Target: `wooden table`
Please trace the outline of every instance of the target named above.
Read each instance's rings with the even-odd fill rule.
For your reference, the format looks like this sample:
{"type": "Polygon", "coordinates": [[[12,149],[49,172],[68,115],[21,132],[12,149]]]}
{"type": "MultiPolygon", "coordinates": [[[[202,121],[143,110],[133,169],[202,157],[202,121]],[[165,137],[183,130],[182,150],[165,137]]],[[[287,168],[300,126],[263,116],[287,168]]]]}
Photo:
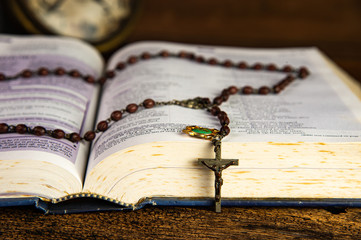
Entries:
{"type": "MultiPolygon", "coordinates": [[[[356,79],[361,81],[361,3],[357,0],[295,0],[291,1],[271,0],[238,1],[226,0],[189,0],[175,1],[149,0],[144,2],[143,12],[127,42],[142,40],[161,40],[191,43],[248,47],[276,47],[317,46],[356,79]]],[[[0,208],[0,238],[37,238],[41,236],[48,238],[78,238],[101,239],[106,238],[117,239],[121,238],[130,239],[148,238],[153,239],[214,239],[218,238],[235,239],[361,239],[361,209],[355,208],[342,209],[304,208],[249,208],[235,207],[222,209],[222,213],[218,214],[206,208],[164,207],[147,207],[134,212],[109,212],[63,215],[46,215],[31,208],[0,208]]]]}

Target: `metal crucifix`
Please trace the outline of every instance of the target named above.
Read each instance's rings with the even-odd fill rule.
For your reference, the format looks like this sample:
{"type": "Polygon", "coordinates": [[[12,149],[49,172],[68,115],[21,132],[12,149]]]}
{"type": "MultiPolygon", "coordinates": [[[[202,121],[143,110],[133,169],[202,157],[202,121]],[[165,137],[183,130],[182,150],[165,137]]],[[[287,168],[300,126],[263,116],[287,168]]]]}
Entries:
{"type": "Polygon", "coordinates": [[[213,140],[215,155],[215,159],[198,159],[198,163],[203,165],[210,169],[214,172],[215,176],[215,211],[217,212],[221,212],[221,186],[223,185],[222,172],[225,169],[232,165],[238,165],[238,159],[222,159],[221,156],[221,141],[219,140],[215,140],[214,142],[213,140]]]}
{"type": "Polygon", "coordinates": [[[203,138],[204,139],[211,140],[214,146],[215,158],[213,159],[198,159],[198,163],[203,165],[210,169],[214,172],[215,176],[215,212],[221,212],[221,187],[223,184],[222,171],[232,165],[238,165],[238,159],[221,159],[221,141],[223,137],[217,129],[211,129],[195,126],[188,126],[182,131],[188,134],[193,137],[203,138]]]}

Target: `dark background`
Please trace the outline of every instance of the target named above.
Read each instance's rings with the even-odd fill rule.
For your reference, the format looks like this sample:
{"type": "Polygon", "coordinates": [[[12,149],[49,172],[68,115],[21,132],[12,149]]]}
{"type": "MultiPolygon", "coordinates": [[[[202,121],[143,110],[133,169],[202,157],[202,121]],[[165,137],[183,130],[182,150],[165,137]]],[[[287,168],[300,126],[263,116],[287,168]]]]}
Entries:
{"type": "MultiPolygon", "coordinates": [[[[318,47],[340,66],[356,79],[361,82],[361,1],[356,0],[183,0],[144,0],[142,11],[131,33],[123,44],[143,40],[161,40],[191,43],[247,47],[285,47],[314,46],[318,47]]],[[[207,208],[155,207],[147,207],[134,212],[112,212],[79,214],[60,216],[46,216],[35,210],[27,208],[0,208],[0,238],[13,238],[17,235],[27,238],[43,237],[70,238],[150,238],[179,238],[202,239],[222,238],[229,239],[305,239],[361,239],[361,209],[355,208],[344,209],[328,208],[223,208],[219,215],[207,208]]],[[[3,22],[3,32],[15,32],[15,27],[8,22],[3,22]]]]}
{"type": "Polygon", "coordinates": [[[248,47],[283,47],[314,46],[318,47],[354,77],[361,81],[360,69],[361,65],[361,1],[357,0],[256,0],[249,1],[241,0],[224,0],[220,1],[214,0],[189,0],[175,1],[153,0],[145,2],[144,11],[128,41],[134,41],[148,39],[175,41],[193,43],[248,47]]]}
{"type": "MultiPolygon", "coordinates": [[[[140,13],[130,34],[122,44],[143,40],[160,40],[190,43],[220,45],[244,47],[285,47],[314,46],[318,47],[360,82],[361,76],[359,69],[361,62],[361,1],[357,0],[256,0],[249,1],[243,0],[184,0],[180,1],[172,0],[142,0],[140,13]]],[[[0,22],[0,31],[7,33],[25,33],[13,20],[9,20],[7,11],[1,5],[7,1],[0,0],[0,14],[8,18],[0,22]]]]}

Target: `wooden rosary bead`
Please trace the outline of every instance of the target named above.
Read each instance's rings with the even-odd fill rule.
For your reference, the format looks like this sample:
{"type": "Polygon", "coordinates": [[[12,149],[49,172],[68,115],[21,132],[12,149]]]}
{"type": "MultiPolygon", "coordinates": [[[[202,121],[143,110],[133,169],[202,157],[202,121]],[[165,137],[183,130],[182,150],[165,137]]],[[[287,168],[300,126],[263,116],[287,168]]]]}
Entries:
{"type": "Polygon", "coordinates": [[[121,70],[125,69],[126,65],[124,62],[118,62],[116,66],[116,67],[117,70],[121,70]]]}
{"type": "Polygon", "coordinates": [[[229,60],[225,60],[222,64],[224,67],[228,68],[233,66],[235,64],[233,62],[229,60]]]}
{"type": "Polygon", "coordinates": [[[39,68],[37,72],[39,74],[37,75],[43,76],[47,76],[49,74],[49,70],[47,68],[41,67],[43,68],[39,68]]]}
{"type": "Polygon", "coordinates": [[[287,75],[285,78],[285,80],[289,83],[290,83],[295,80],[295,77],[292,75],[287,75]]]}
{"type": "Polygon", "coordinates": [[[25,70],[21,73],[21,76],[24,78],[28,78],[32,77],[33,74],[32,71],[31,71],[27,69],[25,70]]]}
{"type": "Polygon", "coordinates": [[[276,93],[278,93],[282,91],[282,89],[279,85],[275,85],[273,88],[273,92],[276,93]]]}
{"type": "Polygon", "coordinates": [[[269,71],[274,71],[278,70],[278,67],[274,64],[270,64],[266,66],[266,69],[269,71]]]}
{"type": "Polygon", "coordinates": [[[84,138],[86,141],[90,141],[94,140],[96,135],[94,131],[89,131],[85,133],[84,138]]]}
{"type": "Polygon", "coordinates": [[[151,54],[147,52],[145,52],[141,54],[141,58],[144,60],[147,60],[151,58],[151,54]]]}
{"type": "Polygon", "coordinates": [[[277,85],[282,91],[286,86],[287,88],[288,82],[288,81],[284,80],[280,81],[277,85]]]}
{"type": "Polygon", "coordinates": [[[227,125],[230,123],[230,120],[227,116],[225,117],[221,119],[220,118],[220,122],[222,126],[227,125]]]}
{"type": "Polygon", "coordinates": [[[286,78],[285,80],[287,84],[286,86],[287,86],[294,81],[292,78],[286,78]]]}
{"type": "Polygon", "coordinates": [[[35,126],[37,127],[34,127],[32,131],[34,135],[38,136],[42,136],[46,134],[46,130],[45,128],[40,126],[35,126]]]}
{"type": "Polygon", "coordinates": [[[229,99],[229,95],[228,92],[226,93],[222,93],[221,98],[222,96],[222,99],[224,102],[228,100],[229,99]]]}
{"type": "Polygon", "coordinates": [[[218,62],[215,58],[211,58],[206,62],[210,65],[217,65],[218,63],[218,62]]]}
{"type": "Polygon", "coordinates": [[[205,61],[203,56],[196,56],[195,59],[198,63],[204,63],[205,61]]]}
{"type": "Polygon", "coordinates": [[[107,121],[100,121],[97,125],[97,130],[103,132],[107,130],[108,129],[108,125],[107,121]]]}
{"type": "Polygon", "coordinates": [[[217,105],[221,105],[223,101],[223,98],[220,96],[217,97],[213,99],[213,104],[217,105]]]}
{"type": "Polygon", "coordinates": [[[155,101],[152,99],[147,99],[143,101],[143,104],[144,108],[153,108],[155,105],[155,101]]]}
{"type": "Polygon", "coordinates": [[[256,70],[260,70],[263,69],[263,65],[260,63],[255,63],[252,67],[252,69],[256,70]]]}
{"type": "Polygon", "coordinates": [[[219,117],[218,119],[222,126],[225,125],[221,123],[228,121],[227,120],[228,116],[222,116],[224,117],[219,117]]]}
{"type": "Polygon", "coordinates": [[[81,136],[77,133],[71,133],[69,137],[69,140],[72,142],[78,142],[82,140],[81,136]]]}
{"type": "Polygon", "coordinates": [[[284,72],[292,72],[293,70],[293,68],[291,66],[287,65],[285,65],[282,70],[284,72]]]}
{"type": "Polygon", "coordinates": [[[74,78],[78,78],[82,76],[81,75],[79,71],[75,70],[71,70],[68,74],[70,76],[74,78]]]}
{"type": "Polygon", "coordinates": [[[302,79],[306,78],[309,74],[309,72],[307,68],[303,67],[302,66],[299,70],[299,72],[298,77],[302,79]]]}
{"type": "Polygon", "coordinates": [[[136,56],[130,56],[127,61],[129,65],[130,64],[135,64],[138,60],[136,56]]]}
{"type": "Polygon", "coordinates": [[[138,107],[138,105],[134,103],[130,104],[126,106],[126,111],[129,113],[133,113],[137,111],[138,107]]]}
{"type": "Polygon", "coordinates": [[[237,67],[240,69],[244,69],[248,68],[248,66],[246,62],[242,61],[243,62],[238,63],[237,67]]]}
{"type": "Polygon", "coordinates": [[[210,109],[210,113],[214,116],[217,116],[221,110],[220,109],[218,106],[214,106],[210,109]]]}
{"type": "Polygon", "coordinates": [[[83,78],[86,82],[93,84],[91,83],[95,83],[95,78],[89,75],[88,75],[83,78]]]}
{"type": "Polygon", "coordinates": [[[170,56],[168,55],[170,55],[168,51],[164,50],[162,50],[159,54],[159,56],[164,57],[165,58],[170,56]]]}
{"type": "Polygon", "coordinates": [[[2,73],[0,73],[0,81],[2,81],[6,79],[6,76],[2,73]]]}
{"type": "Polygon", "coordinates": [[[107,71],[106,73],[106,77],[110,79],[115,77],[115,72],[113,71],[107,71]]]}
{"type": "Polygon", "coordinates": [[[189,53],[188,55],[188,53],[184,51],[180,51],[177,56],[180,58],[188,58],[189,53]]]}
{"type": "Polygon", "coordinates": [[[249,86],[246,86],[242,88],[242,93],[246,95],[252,94],[253,92],[253,88],[249,86]]]}
{"type": "Polygon", "coordinates": [[[122,112],[118,110],[112,112],[110,117],[111,119],[111,120],[115,121],[119,121],[122,117],[122,112]]]}
{"type": "Polygon", "coordinates": [[[279,90],[279,92],[283,91],[284,90],[284,86],[282,84],[278,83],[279,84],[276,84],[273,88],[276,93],[277,90],[279,90]],[[276,91],[275,90],[276,88],[276,91]]]}
{"type": "Polygon", "coordinates": [[[188,59],[193,60],[195,59],[195,54],[191,52],[189,52],[188,55],[188,59]]]}
{"type": "Polygon", "coordinates": [[[269,87],[265,86],[263,86],[259,88],[258,93],[262,95],[266,95],[270,93],[270,91],[271,91],[269,87]]]}
{"type": "Polygon", "coordinates": [[[207,106],[211,104],[211,102],[209,98],[203,98],[202,97],[201,102],[204,106],[207,106]]]}
{"type": "Polygon", "coordinates": [[[51,135],[52,137],[57,139],[61,139],[65,137],[65,132],[63,130],[59,129],[56,129],[52,131],[51,135]]]}
{"type": "Polygon", "coordinates": [[[221,134],[225,136],[229,135],[230,131],[230,128],[226,125],[224,126],[222,126],[220,130],[221,134]]]}
{"type": "Polygon", "coordinates": [[[226,112],[222,111],[220,111],[217,115],[218,119],[220,120],[226,117],[228,117],[226,112]]]}
{"type": "Polygon", "coordinates": [[[221,95],[229,95],[229,93],[228,89],[223,89],[221,93],[221,95]]]}
{"type": "Polygon", "coordinates": [[[15,130],[17,133],[22,134],[26,133],[28,130],[27,126],[24,124],[18,124],[17,126],[16,124],[15,130]]]}
{"type": "Polygon", "coordinates": [[[229,99],[229,95],[230,95],[228,91],[228,89],[224,89],[221,94],[222,100],[224,102],[225,102],[229,99]]]}
{"type": "Polygon", "coordinates": [[[238,88],[235,86],[230,86],[228,89],[229,94],[233,95],[237,93],[238,92],[238,88]]]}
{"type": "Polygon", "coordinates": [[[5,123],[0,123],[0,133],[7,133],[9,130],[9,126],[5,123]]]}
{"type": "Polygon", "coordinates": [[[57,70],[56,68],[54,72],[55,74],[56,75],[61,76],[65,74],[66,73],[65,69],[61,68],[57,68],[57,70]]]}

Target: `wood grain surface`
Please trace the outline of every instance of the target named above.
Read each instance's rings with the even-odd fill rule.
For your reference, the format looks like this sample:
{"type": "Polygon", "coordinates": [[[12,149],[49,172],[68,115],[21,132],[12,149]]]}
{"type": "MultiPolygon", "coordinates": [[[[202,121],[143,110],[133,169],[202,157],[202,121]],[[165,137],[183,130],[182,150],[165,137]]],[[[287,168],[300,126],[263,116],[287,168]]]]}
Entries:
{"type": "Polygon", "coordinates": [[[361,239],[361,210],[355,208],[345,209],[293,208],[228,208],[224,207],[222,213],[216,213],[206,208],[163,207],[165,208],[148,207],[137,211],[123,212],[108,212],[62,215],[48,215],[26,208],[2,208],[0,213],[1,231],[0,239],[32,238],[87,239],[211,239],[361,239]]]}
{"type": "MultiPolygon", "coordinates": [[[[282,47],[317,46],[356,79],[361,82],[361,1],[355,0],[254,0],[250,1],[222,0],[184,0],[180,1],[144,0],[142,12],[134,29],[127,42],[143,40],[161,40],[191,43],[247,47],[282,47]]],[[[36,238],[77,239],[249,239],[361,239],[361,209],[357,208],[338,209],[308,208],[247,208],[237,207],[225,208],[218,214],[207,208],[161,207],[147,207],[133,212],[108,212],[62,215],[46,215],[31,208],[0,208],[0,239],[32,239],[36,238]]]]}

